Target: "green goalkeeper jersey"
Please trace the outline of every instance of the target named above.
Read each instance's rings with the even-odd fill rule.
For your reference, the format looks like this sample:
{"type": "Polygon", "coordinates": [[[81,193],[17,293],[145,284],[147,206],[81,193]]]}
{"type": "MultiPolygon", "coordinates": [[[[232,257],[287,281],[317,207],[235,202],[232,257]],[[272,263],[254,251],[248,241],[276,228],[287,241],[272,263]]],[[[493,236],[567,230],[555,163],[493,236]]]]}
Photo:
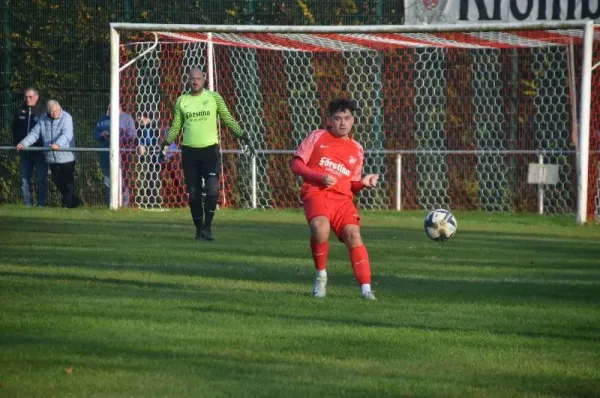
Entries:
{"type": "Polygon", "coordinates": [[[188,93],[181,95],[177,100],[174,110],[173,121],[165,142],[169,144],[175,141],[183,126],[183,145],[188,147],[201,148],[213,145],[218,144],[219,140],[219,135],[217,125],[217,115],[238,137],[242,137],[242,131],[239,125],[232,116],[223,99],[218,93],[204,89],[200,95],[192,95],[188,93]]]}

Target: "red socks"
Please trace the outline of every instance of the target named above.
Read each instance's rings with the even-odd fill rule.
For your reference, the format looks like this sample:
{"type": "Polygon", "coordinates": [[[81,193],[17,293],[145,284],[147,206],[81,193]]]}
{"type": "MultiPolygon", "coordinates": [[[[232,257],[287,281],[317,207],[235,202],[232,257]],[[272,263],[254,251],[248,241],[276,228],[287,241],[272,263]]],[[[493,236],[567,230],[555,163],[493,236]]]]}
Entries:
{"type": "MultiPolygon", "coordinates": [[[[356,279],[360,286],[371,283],[371,275],[370,264],[366,247],[362,244],[361,246],[355,247],[349,250],[350,258],[356,279]]],[[[311,236],[310,245],[315,266],[318,271],[326,270],[326,266],[329,248],[329,242],[317,243],[311,236]]]]}
{"type": "Polygon", "coordinates": [[[362,244],[361,246],[355,247],[349,250],[351,263],[354,271],[355,277],[359,284],[360,285],[367,284],[371,284],[371,275],[370,264],[366,247],[362,244]]]}
{"type": "Polygon", "coordinates": [[[312,253],[313,259],[316,269],[320,271],[325,270],[328,256],[329,246],[329,242],[327,241],[322,243],[318,243],[311,237],[310,241],[310,245],[312,253]]]}

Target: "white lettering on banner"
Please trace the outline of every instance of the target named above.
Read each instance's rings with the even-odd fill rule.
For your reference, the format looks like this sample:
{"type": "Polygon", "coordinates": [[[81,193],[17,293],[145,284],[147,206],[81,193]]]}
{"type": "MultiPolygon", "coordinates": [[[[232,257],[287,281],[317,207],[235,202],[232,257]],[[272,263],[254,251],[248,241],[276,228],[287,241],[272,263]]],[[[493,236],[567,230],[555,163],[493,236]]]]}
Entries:
{"type": "Polygon", "coordinates": [[[319,166],[321,166],[331,170],[336,171],[344,175],[349,176],[350,176],[350,170],[347,169],[343,164],[335,162],[330,159],[326,157],[322,157],[319,162],[319,166]]]}
{"type": "Polygon", "coordinates": [[[585,20],[600,20],[600,0],[405,0],[405,23],[409,25],[424,24],[436,24],[482,22],[531,22],[585,20]]]}

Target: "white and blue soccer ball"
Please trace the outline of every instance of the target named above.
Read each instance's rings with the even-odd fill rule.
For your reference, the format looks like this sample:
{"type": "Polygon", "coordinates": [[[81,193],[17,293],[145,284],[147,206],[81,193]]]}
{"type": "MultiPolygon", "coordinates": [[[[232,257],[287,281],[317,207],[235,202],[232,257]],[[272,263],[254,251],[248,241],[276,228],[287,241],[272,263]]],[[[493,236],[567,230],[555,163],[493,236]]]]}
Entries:
{"type": "Polygon", "coordinates": [[[427,214],[424,221],[424,226],[425,232],[429,238],[435,241],[446,241],[452,238],[455,234],[457,230],[457,222],[455,217],[450,211],[443,209],[436,209],[427,214]]]}

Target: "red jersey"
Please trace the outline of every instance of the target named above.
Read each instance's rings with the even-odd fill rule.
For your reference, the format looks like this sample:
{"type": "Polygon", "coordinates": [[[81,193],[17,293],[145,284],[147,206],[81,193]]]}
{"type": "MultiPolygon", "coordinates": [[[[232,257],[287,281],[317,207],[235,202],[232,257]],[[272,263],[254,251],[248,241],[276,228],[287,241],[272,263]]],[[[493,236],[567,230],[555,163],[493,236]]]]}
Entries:
{"type": "Polygon", "coordinates": [[[320,129],[312,132],[303,141],[295,152],[295,156],[300,157],[308,167],[317,172],[331,175],[337,179],[337,183],[331,187],[327,187],[322,184],[304,181],[301,190],[301,198],[305,198],[308,194],[322,192],[333,192],[352,197],[351,181],[361,181],[362,170],[364,159],[364,149],[359,143],[351,138],[347,139],[337,137],[327,130],[320,129]]]}

